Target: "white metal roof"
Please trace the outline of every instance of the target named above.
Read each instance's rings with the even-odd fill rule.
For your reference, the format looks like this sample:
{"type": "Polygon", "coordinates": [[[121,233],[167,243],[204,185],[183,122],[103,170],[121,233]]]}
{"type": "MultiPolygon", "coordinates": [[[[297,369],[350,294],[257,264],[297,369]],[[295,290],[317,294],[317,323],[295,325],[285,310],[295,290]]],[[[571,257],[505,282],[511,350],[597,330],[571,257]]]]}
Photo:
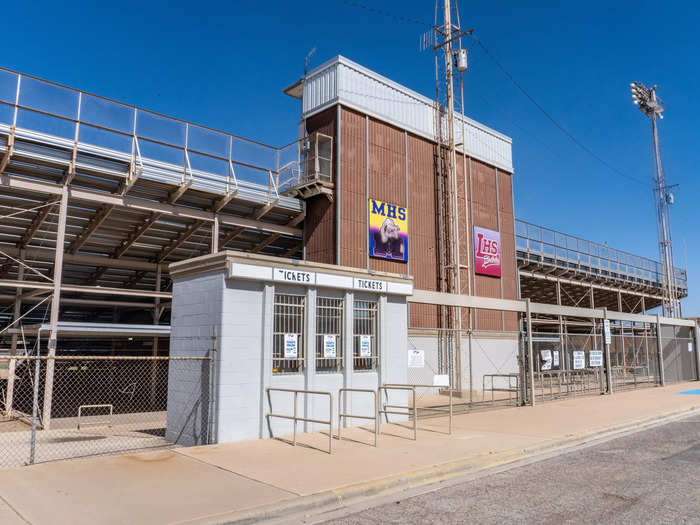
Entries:
{"type": "MultiPolygon", "coordinates": [[[[433,140],[435,136],[434,101],[416,92],[341,56],[337,56],[312,70],[308,75],[303,87],[302,107],[303,119],[338,103],[379,119],[415,134],[433,140]]],[[[506,171],[513,173],[511,138],[457,113],[455,125],[455,141],[459,144],[465,142],[467,154],[506,171]],[[462,141],[462,119],[464,123],[466,141],[462,141]]],[[[284,90],[291,96],[299,98],[301,91],[298,82],[284,90]]]]}

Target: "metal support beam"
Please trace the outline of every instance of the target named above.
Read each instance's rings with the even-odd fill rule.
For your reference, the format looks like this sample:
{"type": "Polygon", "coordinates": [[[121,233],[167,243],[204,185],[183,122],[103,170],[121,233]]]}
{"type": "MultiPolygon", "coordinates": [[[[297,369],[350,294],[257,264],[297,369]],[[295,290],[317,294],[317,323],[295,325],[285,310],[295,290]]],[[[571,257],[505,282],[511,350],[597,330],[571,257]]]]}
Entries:
{"type": "Polygon", "coordinates": [[[663,348],[661,334],[661,327],[660,318],[658,314],[656,314],[656,330],[657,352],[659,375],[659,381],[661,386],[665,386],[664,360],[663,355],[663,348]]]}
{"type": "Polygon", "coordinates": [[[52,402],[54,370],[55,363],[52,357],[56,355],[57,339],[57,326],[59,315],[63,261],[66,223],[68,203],[68,190],[65,186],[62,190],[60,203],[56,244],[55,251],[53,283],[53,293],[50,316],[50,329],[48,345],[48,354],[49,358],[46,363],[46,369],[44,393],[43,414],[43,426],[47,431],[50,427],[52,402]]]}
{"type": "MultiPolygon", "coordinates": [[[[606,379],[607,394],[613,394],[612,371],[610,352],[610,345],[605,338],[605,334],[603,334],[603,340],[605,348],[605,357],[606,379]]],[[[607,307],[603,307],[604,317],[604,326],[606,321],[609,322],[608,318],[608,314],[607,307]]]]}
{"type": "Polygon", "coordinates": [[[54,206],[48,204],[52,202],[55,204],[60,202],[54,199],[50,199],[46,201],[47,205],[38,210],[32,222],[23,235],[22,239],[18,242],[17,247],[21,249],[26,247],[36,234],[41,226],[43,225],[54,206]]]}
{"type": "Polygon", "coordinates": [[[526,298],[526,313],[527,335],[528,360],[529,370],[530,394],[530,405],[535,407],[535,395],[534,372],[534,359],[533,355],[532,332],[531,303],[530,299],[526,298]]]}
{"type": "Polygon", "coordinates": [[[212,224],[211,231],[211,253],[217,253],[219,250],[219,221],[217,217],[212,224]]]}
{"type": "MultiPolygon", "coordinates": [[[[14,390],[16,363],[15,357],[17,353],[17,348],[18,334],[12,333],[10,353],[11,358],[9,363],[7,385],[5,400],[5,416],[9,417],[12,413],[13,407],[14,390]]],[[[13,322],[15,322],[21,317],[22,293],[22,288],[16,290],[13,315],[13,322]]],[[[20,264],[18,271],[18,279],[23,281],[24,273],[24,266],[20,264]]]]}
{"type": "Polygon", "coordinates": [[[104,205],[100,208],[99,208],[82,231],[74,240],[69,247],[67,251],[68,253],[75,254],[87,242],[89,238],[104,222],[109,216],[115,205],[104,205]]]}
{"type": "MultiPolygon", "coordinates": [[[[70,200],[108,204],[113,204],[118,207],[137,211],[160,212],[167,213],[176,219],[191,219],[212,222],[215,216],[214,212],[138,198],[121,196],[76,188],[69,188],[68,191],[70,200]]],[[[264,231],[296,237],[300,237],[303,233],[301,229],[265,222],[255,219],[223,215],[219,217],[222,225],[233,226],[260,231],[264,231]]],[[[23,191],[53,195],[61,195],[62,187],[55,184],[26,179],[5,174],[0,174],[0,185],[23,191]]]]}

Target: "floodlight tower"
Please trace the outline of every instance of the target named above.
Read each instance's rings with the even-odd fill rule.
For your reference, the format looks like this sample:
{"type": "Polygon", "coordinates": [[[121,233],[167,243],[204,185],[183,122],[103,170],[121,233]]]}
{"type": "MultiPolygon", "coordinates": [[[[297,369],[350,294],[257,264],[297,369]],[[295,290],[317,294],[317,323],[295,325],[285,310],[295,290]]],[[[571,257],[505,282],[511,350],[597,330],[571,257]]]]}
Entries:
{"type": "Polygon", "coordinates": [[[664,108],[662,100],[656,95],[657,85],[650,88],[639,82],[631,82],[631,88],[634,104],[638,105],[640,110],[651,119],[654,156],[655,161],[654,198],[655,203],[660,255],[662,267],[663,293],[663,300],[662,311],[665,316],[674,317],[681,317],[681,306],[677,291],[671,238],[669,206],[673,203],[673,194],[669,191],[670,187],[666,185],[661,163],[658,138],[657,119],[663,119],[664,108]]]}

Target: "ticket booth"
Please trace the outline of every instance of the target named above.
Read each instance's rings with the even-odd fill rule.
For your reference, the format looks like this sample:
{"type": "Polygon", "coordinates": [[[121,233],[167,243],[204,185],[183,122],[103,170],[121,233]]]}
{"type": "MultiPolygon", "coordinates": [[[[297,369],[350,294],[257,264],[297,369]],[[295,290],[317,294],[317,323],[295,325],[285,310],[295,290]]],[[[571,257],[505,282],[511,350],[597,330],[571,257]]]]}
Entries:
{"type": "MultiPolygon", "coordinates": [[[[337,394],[340,388],[377,389],[382,383],[407,383],[407,297],[412,294],[412,280],[405,276],[228,251],[171,264],[170,269],[173,285],[170,356],[212,355],[211,401],[206,415],[203,407],[196,405],[202,397],[191,393],[187,381],[169,382],[167,439],[183,444],[198,444],[206,433],[202,425],[211,425],[212,441],[223,443],[292,433],[292,422],[281,419],[267,420],[267,412],[292,411],[292,398],[285,392],[267,392],[267,387],[332,392],[335,401],[333,419],[337,420],[338,403],[337,394]]],[[[301,395],[299,399],[298,414],[310,419],[328,420],[330,403],[321,396],[301,395]]],[[[371,396],[346,396],[342,410],[357,413],[372,413],[371,396]]],[[[298,423],[307,431],[328,428],[310,423],[298,423]]],[[[363,424],[360,419],[350,424],[363,424]]]]}

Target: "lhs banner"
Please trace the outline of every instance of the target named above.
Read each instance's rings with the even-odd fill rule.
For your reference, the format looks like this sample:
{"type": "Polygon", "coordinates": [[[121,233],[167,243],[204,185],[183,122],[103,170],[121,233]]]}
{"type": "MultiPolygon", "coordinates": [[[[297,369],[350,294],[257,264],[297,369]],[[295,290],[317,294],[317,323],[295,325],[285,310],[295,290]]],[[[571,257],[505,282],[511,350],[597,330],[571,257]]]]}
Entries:
{"type": "Polygon", "coordinates": [[[500,232],[474,226],[474,249],[475,273],[485,275],[499,277],[501,276],[501,263],[500,232]]]}
{"type": "Polygon", "coordinates": [[[373,199],[369,199],[368,203],[369,221],[369,256],[377,257],[406,262],[408,258],[408,225],[407,208],[373,199]]]}

